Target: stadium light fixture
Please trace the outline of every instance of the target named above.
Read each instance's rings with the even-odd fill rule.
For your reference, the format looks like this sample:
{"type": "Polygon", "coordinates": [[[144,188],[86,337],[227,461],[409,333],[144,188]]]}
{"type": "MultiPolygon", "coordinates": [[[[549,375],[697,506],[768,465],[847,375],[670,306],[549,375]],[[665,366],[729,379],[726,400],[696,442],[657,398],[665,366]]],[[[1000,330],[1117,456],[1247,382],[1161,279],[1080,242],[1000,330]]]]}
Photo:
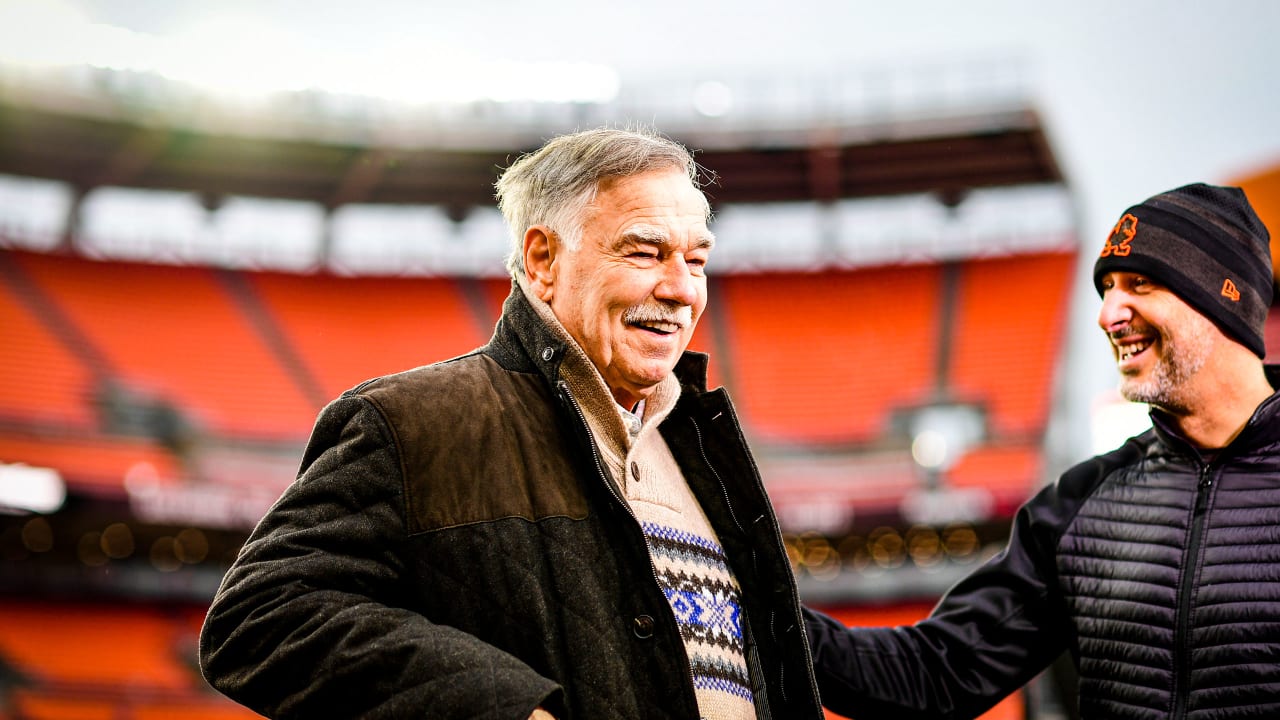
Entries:
{"type": "Polygon", "coordinates": [[[957,462],[961,456],[986,435],[985,419],[981,410],[974,405],[954,403],[939,403],[921,407],[915,410],[909,421],[909,430],[912,456],[917,464],[929,471],[945,471],[957,462]]]}

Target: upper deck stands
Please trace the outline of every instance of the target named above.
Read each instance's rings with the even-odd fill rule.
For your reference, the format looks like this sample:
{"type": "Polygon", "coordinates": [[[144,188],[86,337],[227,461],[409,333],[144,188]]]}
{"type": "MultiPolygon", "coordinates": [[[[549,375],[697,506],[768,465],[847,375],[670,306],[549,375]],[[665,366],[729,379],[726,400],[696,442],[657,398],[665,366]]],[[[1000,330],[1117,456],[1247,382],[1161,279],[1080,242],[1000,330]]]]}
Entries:
{"type": "Polygon", "coordinates": [[[0,275],[0,373],[0,417],[21,419],[34,424],[87,429],[95,425],[92,403],[94,375],[82,360],[71,351],[13,286],[0,275]]]}
{"type": "Polygon", "coordinates": [[[796,273],[718,277],[721,307],[737,405],[751,433],[760,440],[785,443],[856,443],[874,440],[886,427],[893,407],[923,402],[934,387],[938,347],[936,339],[940,298],[938,265],[919,265],[808,274],[796,273]]]}
{"type": "Polygon", "coordinates": [[[954,311],[954,336],[949,366],[951,390],[957,398],[979,402],[987,406],[990,429],[994,435],[1026,439],[1039,437],[1047,424],[1055,371],[1064,340],[1075,255],[1067,253],[1049,253],[967,261],[963,266],[954,311]]]}
{"type": "Polygon", "coordinates": [[[493,325],[483,325],[460,288],[460,281],[449,278],[343,278],[262,273],[249,276],[250,283],[306,369],[315,376],[326,400],[366,379],[443,360],[466,352],[487,341],[493,325]]]}
{"type": "Polygon", "coordinates": [[[39,285],[61,313],[71,320],[109,366],[103,372],[132,390],[174,404],[204,429],[233,437],[287,438],[304,434],[317,409],[304,394],[210,268],[143,265],[131,263],[104,263],[67,257],[15,254],[12,259],[39,285]]]}

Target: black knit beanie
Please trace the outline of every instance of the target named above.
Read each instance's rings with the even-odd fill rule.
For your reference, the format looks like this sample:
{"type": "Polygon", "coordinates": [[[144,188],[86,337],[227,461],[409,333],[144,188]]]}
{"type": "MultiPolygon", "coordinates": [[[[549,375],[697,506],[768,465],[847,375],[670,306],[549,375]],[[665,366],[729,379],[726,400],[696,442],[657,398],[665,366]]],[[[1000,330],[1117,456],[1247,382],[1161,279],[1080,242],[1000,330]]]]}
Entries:
{"type": "Polygon", "coordinates": [[[1128,209],[1114,227],[1092,271],[1095,286],[1102,295],[1101,278],[1111,271],[1136,272],[1157,280],[1261,358],[1265,356],[1264,325],[1273,297],[1273,279],[1268,230],[1257,216],[1241,189],[1196,183],[1162,193],[1128,209]]]}

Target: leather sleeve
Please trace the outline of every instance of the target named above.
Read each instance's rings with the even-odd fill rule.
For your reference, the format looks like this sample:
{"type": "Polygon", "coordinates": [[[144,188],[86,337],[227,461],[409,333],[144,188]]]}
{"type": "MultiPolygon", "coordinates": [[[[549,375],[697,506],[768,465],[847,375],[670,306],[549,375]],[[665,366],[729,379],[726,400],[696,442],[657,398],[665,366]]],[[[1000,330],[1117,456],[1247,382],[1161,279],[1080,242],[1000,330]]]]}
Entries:
{"type": "Polygon", "coordinates": [[[225,578],[210,608],[200,636],[200,667],[211,684],[237,701],[269,717],[470,718],[524,720],[540,702],[559,703],[559,687],[513,656],[454,628],[436,624],[408,607],[401,589],[406,542],[400,457],[380,413],[367,400],[347,395],[328,406],[318,420],[298,476],[252,534],[225,578]]]}
{"type": "Polygon", "coordinates": [[[806,608],[806,624],[823,704],[831,710],[861,720],[953,720],[976,717],[1030,680],[1074,644],[1073,625],[1058,586],[1055,549],[1063,531],[1085,499],[1116,463],[1137,451],[1128,444],[1118,452],[1077,465],[1056,484],[1047,486],[1018,510],[1007,547],[948,591],[928,618],[910,626],[891,628],[849,628],[825,614],[806,608]]]}

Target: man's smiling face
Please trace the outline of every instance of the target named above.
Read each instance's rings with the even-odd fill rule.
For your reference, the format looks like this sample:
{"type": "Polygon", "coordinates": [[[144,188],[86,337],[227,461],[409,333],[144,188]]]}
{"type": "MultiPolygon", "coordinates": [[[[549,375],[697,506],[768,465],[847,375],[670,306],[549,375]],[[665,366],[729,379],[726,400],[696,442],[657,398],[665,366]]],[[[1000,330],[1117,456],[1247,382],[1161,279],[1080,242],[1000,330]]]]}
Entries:
{"type": "Polygon", "coordinates": [[[706,201],[681,168],[671,168],[603,181],[593,202],[586,209],[579,249],[568,249],[555,234],[548,240],[552,247],[549,280],[535,290],[589,357],[621,406],[631,408],[671,372],[690,340],[707,301],[705,267],[715,239],[706,226],[706,201]]]}
{"type": "Polygon", "coordinates": [[[1118,271],[1102,276],[1103,306],[1099,315],[1099,324],[1111,341],[1121,379],[1121,394],[1130,401],[1147,403],[1174,413],[1184,413],[1205,399],[1198,391],[1197,376],[1212,354],[1215,344],[1223,339],[1221,332],[1213,323],[1164,286],[1149,277],[1137,273],[1118,271]]]}

